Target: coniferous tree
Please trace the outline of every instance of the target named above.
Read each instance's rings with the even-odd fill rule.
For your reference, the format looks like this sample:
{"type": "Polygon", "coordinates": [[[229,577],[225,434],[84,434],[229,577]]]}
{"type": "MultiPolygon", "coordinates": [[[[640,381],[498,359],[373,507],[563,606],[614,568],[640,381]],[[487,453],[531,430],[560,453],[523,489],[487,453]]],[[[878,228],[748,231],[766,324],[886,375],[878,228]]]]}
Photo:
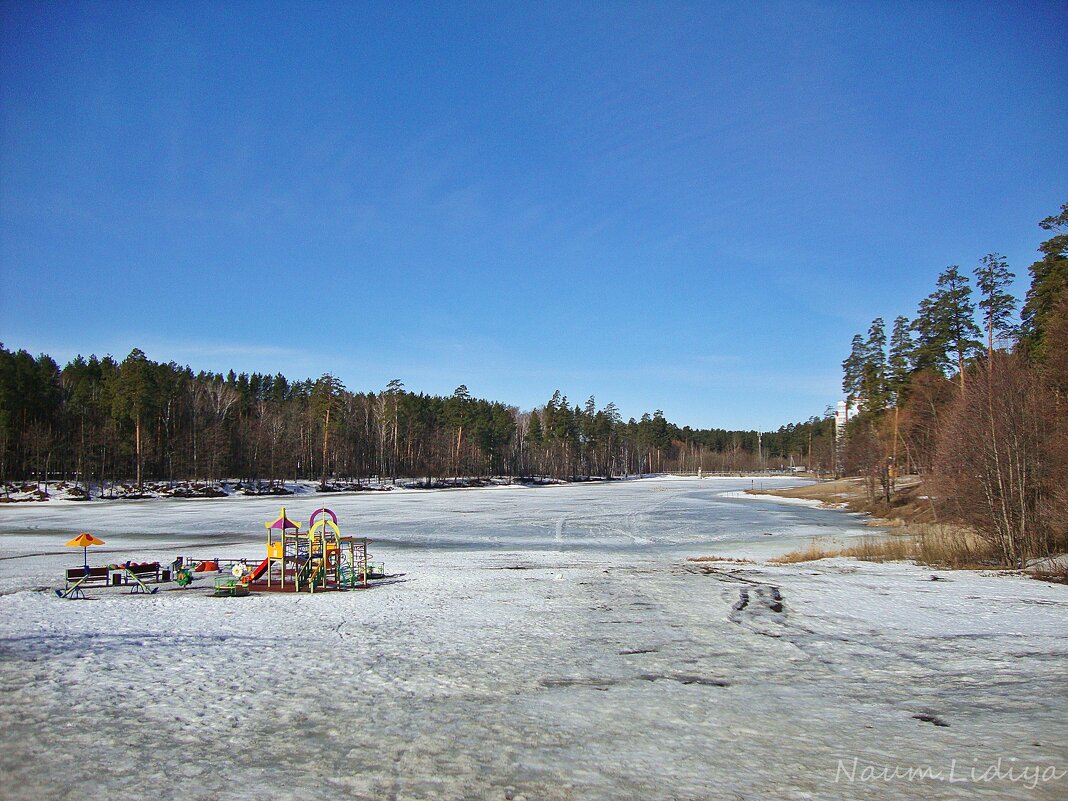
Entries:
{"type": "Polygon", "coordinates": [[[528,441],[534,446],[540,445],[543,438],[543,431],[540,416],[536,410],[530,413],[529,426],[527,436],[528,441]]]}
{"type": "Polygon", "coordinates": [[[663,471],[663,466],[662,457],[664,452],[671,444],[672,439],[670,425],[667,421],[662,410],[657,409],[652,417],[650,438],[651,444],[655,450],[657,458],[657,471],[663,471]]]}
{"type": "Polygon", "coordinates": [[[914,346],[911,335],[910,323],[907,317],[900,315],[895,318],[890,338],[888,359],[887,382],[887,387],[889,399],[892,404],[897,406],[907,385],[912,368],[912,362],[914,346]]]}
{"type": "Polygon", "coordinates": [[[461,458],[464,429],[468,419],[468,409],[470,394],[466,385],[461,384],[454,392],[447,402],[445,412],[449,425],[455,432],[455,445],[453,451],[453,475],[459,478],[461,471],[461,458]]]}
{"type": "Polygon", "coordinates": [[[207,438],[210,449],[208,482],[214,482],[223,477],[219,475],[220,467],[229,463],[230,452],[227,428],[229,416],[239,398],[235,385],[236,379],[232,381],[224,380],[221,374],[204,378],[200,400],[204,406],[204,416],[208,422],[207,438]]]}
{"type": "Polygon", "coordinates": [[[340,409],[339,401],[341,395],[345,390],[343,383],[336,377],[329,373],[325,373],[316,382],[311,393],[312,408],[315,413],[317,419],[322,419],[322,428],[323,432],[321,473],[320,486],[326,487],[329,470],[329,442],[332,429],[338,427],[338,422],[335,416],[332,424],[331,419],[340,409]]]}
{"type": "Polygon", "coordinates": [[[1016,331],[1011,319],[1016,307],[1016,298],[1005,290],[1015,276],[1008,269],[1008,264],[1004,257],[997,253],[990,253],[983,257],[975,270],[976,284],[980,294],[978,305],[983,324],[987,334],[987,357],[992,359],[995,339],[999,337],[1007,337],[1016,331]]]}
{"type": "Polygon", "coordinates": [[[900,315],[895,318],[891,335],[887,366],[886,392],[888,401],[893,406],[893,416],[890,460],[893,470],[890,480],[892,489],[900,470],[899,454],[898,447],[901,439],[900,432],[900,415],[905,393],[911,377],[914,344],[912,340],[909,321],[907,317],[900,315]]]}
{"type": "Polygon", "coordinates": [[[139,493],[143,492],[143,428],[146,417],[151,416],[155,398],[154,371],[144,352],[135,348],[120,365],[114,399],[115,409],[119,417],[133,423],[135,431],[134,439],[136,467],[136,480],[139,493]]]}
{"type": "Polygon", "coordinates": [[[864,354],[861,373],[861,394],[865,401],[865,409],[869,411],[878,411],[886,407],[886,382],[887,366],[885,325],[882,318],[876,318],[871,324],[866,342],[864,344],[864,354]]]}
{"type": "Polygon", "coordinates": [[[1054,236],[1040,244],[1038,250],[1044,254],[1042,258],[1031,265],[1029,269],[1032,279],[1021,313],[1021,348],[1037,361],[1045,361],[1054,349],[1046,346],[1046,332],[1050,325],[1063,315],[1068,301],[1063,300],[1068,294],[1068,203],[1064,203],[1058,215],[1047,217],[1038,224],[1046,231],[1056,232],[1054,236]]]}
{"type": "Polygon", "coordinates": [[[864,366],[867,355],[866,343],[860,334],[855,334],[852,340],[850,355],[842,362],[843,376],[842,390],[846,396],[847,405],[851,405],[857,398],[861,396],[864,376],[864,366]]]}
{"type": "MultiPolygon", "coordinates": [[[[72,448],[74,452],[76,481],[85,481],[87,476],[87,454],[88,448],[87,437],[88,419],[91,413],[94,396],[93,372],[99,365],[94,356],[92,364],[79,355],[64,368],[60,378],[64,387],[67,410],[73,435],[72,448]]],[[[87,482],[86,492],[91,495],[91,490],[87,482]]]]}
{"type": "Polygon", "coordinates": [[[950,364],[948,356],[948,334],[941,318],[941,309],[938,304],[936,294],[932,294],[920,301],[916,316],[911,325],[914,335],[913,363],[916,371],[932,371],[944,375],[950,364]]]}
{"type": "Polygon", "coordinates": [[[971,301],[971,289],[966,277],[960,274],[958,266],[952,265],[942,272],[937,281],[937,289],[920,303],[918,314],[913,326],[917,336],[914,354],[919,369],[936,369],[944,373],[948,369],[956,368],[961,387],[965,384],[965,363],[981,345],[976,338],[981,334],[974,320],[975,308],[971,301]]]}

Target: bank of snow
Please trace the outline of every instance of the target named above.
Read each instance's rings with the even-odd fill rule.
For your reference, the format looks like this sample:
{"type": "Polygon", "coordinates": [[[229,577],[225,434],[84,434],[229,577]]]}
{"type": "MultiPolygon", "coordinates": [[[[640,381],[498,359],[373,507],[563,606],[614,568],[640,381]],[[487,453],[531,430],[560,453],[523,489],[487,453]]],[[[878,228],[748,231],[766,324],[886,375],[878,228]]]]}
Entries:
{"type": "Polygon", "coordinates": [[[747,490],[732,490],[721,493],[722,497],[729,498],[745,499],[757,501],[769,501],[788,505],[805,506],[815,508],[826,508],[826,505],[821,501],[814,499],[798,498],[776,495],[754,493],[747,490]]]}

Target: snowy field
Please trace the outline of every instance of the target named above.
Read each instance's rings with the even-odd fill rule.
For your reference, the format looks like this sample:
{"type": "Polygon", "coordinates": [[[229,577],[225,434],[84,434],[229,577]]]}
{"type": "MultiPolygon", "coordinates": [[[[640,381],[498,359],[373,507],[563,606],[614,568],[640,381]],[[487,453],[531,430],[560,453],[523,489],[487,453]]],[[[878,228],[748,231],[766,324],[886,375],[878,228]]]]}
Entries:
{"type": "Polygon", "coordinates": [[[305,520],[322,500],[337,512],[344,532],[373,537],[372,555],[401,577],[370,590],[335,594],[211,598],[206,586],[139,597],[97,588],[84,603],[58,600],[50,589],[82,555],[62,543],[84,530],[108,541],[90,552],[91,564],[190,555],[262,558],[263,521],[276,517],[280,499],[242,498],[0,506],[0,797],[7,799],[687,799],[1064,799],[1068,788],[1068,588],[1023,578],[833,560],[797,565],[687,562],[686,557],[708,555],[758,559],[804,546],[813,537],[842,541],[872,533],[856,515],[740,494],[744,488],[783,486],[789,481],[649,479],[623,483],[361,494],[287,499],[291,516],[305,520]]]}

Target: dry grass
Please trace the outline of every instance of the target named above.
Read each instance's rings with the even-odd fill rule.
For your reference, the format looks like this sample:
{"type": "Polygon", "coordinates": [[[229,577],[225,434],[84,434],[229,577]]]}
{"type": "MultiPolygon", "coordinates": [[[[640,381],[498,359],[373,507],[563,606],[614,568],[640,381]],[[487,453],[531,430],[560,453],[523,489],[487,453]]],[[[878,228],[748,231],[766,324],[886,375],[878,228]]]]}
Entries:
{"type": "Polygon", "coordinates": [[[775,564],[789,564],[813,561],[826,558],[830,558],[843,555],[840,550],[834,551],[823,549],[816,541],[812,541],[806,549],[790,552],[778,557],[767,560],[775,564]]]}
{"type": "Polygon", "coordinates": [[[687,561],[694,562],[723,562],[747,564],[753,564],[753,560],[742,558],[735,558],[715,556],[701,556],[697,557],[691,557],[687,558],[687,561]]]}
{"type": "Polygon", "coordinates": [[[884,536],[868,536],[849,546],[835,549],[825,547],[815,540],[806,548],[788,553],[768,561],[778,564],[790,564],[837,557],[849,557],[864,561],[878,562],[891,561],[909,561],[935,567],[962,569],[981,569],[997,566],[998,562],[988,545],[967,528],[956,526],[929,524],[914,524],[900,527],[905,531],[884,536]]]}
{"type": "Polygon", "coordinates": [[[960,569],[997,567],[1002,557],[968,527],[936,523],[933,508],[918,477],[906,476],[897,479],[897,489],[889,504],[882,499],[869,501],[867,484],[864,479],[850,478],[781,490],[759,490],[755,493],[821,500],[826,503],[844,504],[852,511],[870,514],[879,519],[871,521],[871,525],[893,528],[893,532],[886,535],[866,537],[849,547],[831,549],[814,543],[806,549],[787,554],[773,561],[780,563],[793,563],[837,556],[844,556],[866,561],[910,561],[935,567],[960,569]]]}
{"type": "Polygon", "coordinates": [[[905,561],[915,559],[916,545],[912,537],[897,535],[887,537],[869,536],[863,537],[858,544],[842,549],[839,555],[852,557],[864,561],[880,562],[887,561],[905,561]]]}
{"type": "Polygon", "coordinates": [[[928,565],[962,569],[985,568],[1000,565],[1000,556],[989,543],[983,540],[972,530],[964,526],[945,524],[913,524],[910,529],[916,532],[917,546],[915,561],[928,565]]]}

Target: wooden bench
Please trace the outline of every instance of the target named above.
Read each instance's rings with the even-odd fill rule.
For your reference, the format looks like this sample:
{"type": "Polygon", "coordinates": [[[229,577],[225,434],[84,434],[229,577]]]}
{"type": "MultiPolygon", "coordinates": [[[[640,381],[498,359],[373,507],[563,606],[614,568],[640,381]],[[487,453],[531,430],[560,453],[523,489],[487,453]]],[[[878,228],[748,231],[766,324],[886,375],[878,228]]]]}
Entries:
{"type": "Polygon", "coordinates": [[[106,585],[110,583],[111,571],[109,567],[95,568],[81,566],[74,568],[67,568],[66,573],[66,588],[54,590],[58,597],[69,599],[81,599],[85,598],[83,587],[89,585],[106,585]]]}
{"type": "Polygon", "coordinates": [[[66,571],[66,580],[68,587],[72,584],[79,583],[83,585],[98,584],[108,584],[110,580],[110,575],[111,571],[109,567],[91,567],[87,570],[83,565],[75,568],[68,568],[66,571]]]}
{"type": "MultiPolygon", "coordinates": [[[[158,562],[137,564],[128,562],[121,566],[122,574],[121,580],[123,584],[132,585],[131,593],[139,593],[154,594],[158,591],[158,587],[149,588],[146,584],[146,580],[155,583],[160,583],[160,566],[158,562]]],[[[169,580],[169,570],[168,575],[165,579],[169,580]]]]}
{"type": "MultiPolygon", "coordinates": [[[[152,563],[136,564],[128,563],[125,568],[132,574],[142,581],[150,581],[159,582],[161,579],[161,567],[159,562],[152,563]]],[[[169,570],[168,575],[169,580],[169,570]]]]}
{"type": "Polygon", "coordinates": [[[84,588],[88,586],[118,586],[133,585],[132,592],[154,594],[159,588],[149,588],[145,582],[159,583],[170,581],[170,570],[162,570],[159,562],[138,564],[128,563],[119,566],[91,567],[87,569],[83,566],[66,570],[66,587],[62,590],[56,590],[57,596],[69,599],[85,598],[84,588]]]}

